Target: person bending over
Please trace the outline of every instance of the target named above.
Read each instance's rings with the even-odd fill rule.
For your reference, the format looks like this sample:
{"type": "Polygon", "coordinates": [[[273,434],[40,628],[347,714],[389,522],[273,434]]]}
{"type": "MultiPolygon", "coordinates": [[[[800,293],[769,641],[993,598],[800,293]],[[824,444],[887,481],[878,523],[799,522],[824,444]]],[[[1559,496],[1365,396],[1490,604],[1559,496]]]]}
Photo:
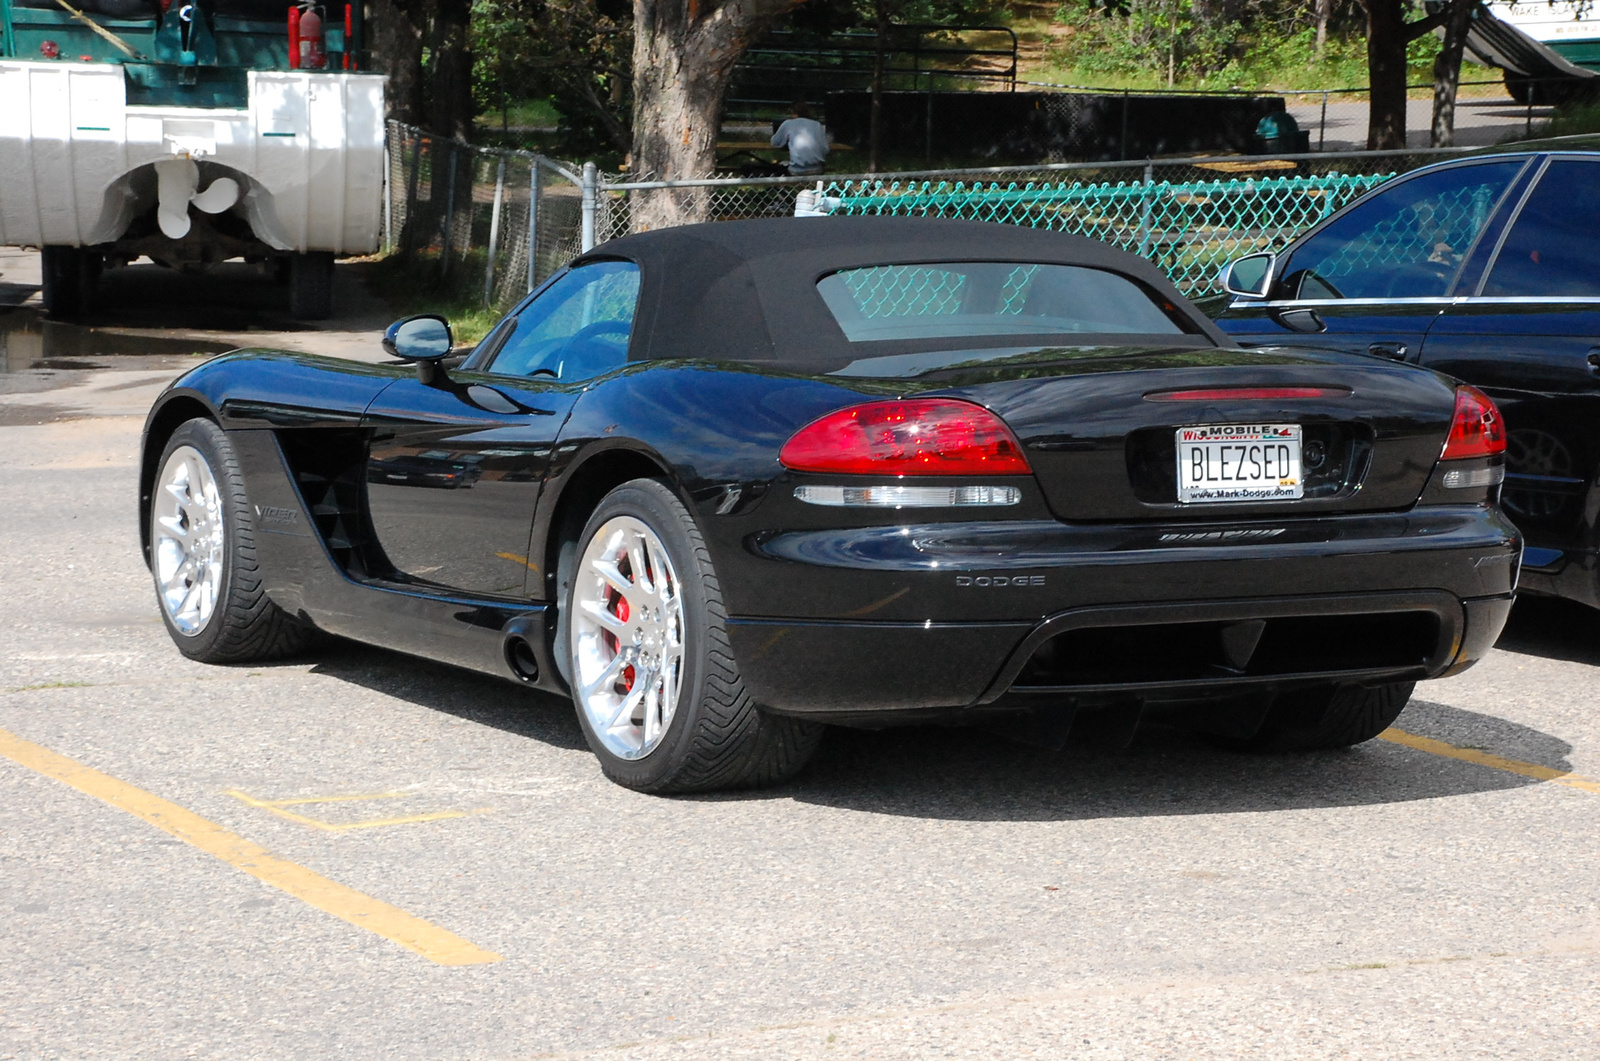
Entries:
{"type": "Polygon", "coordinates": [[[792,108],[790,117],[777,126],[770,142],[774,148],[787,148],[789,152],[788,171],[794,175],[822,174],[829,151],[826,129],[812,117],[805,103],[797,101],[792,108]]]}

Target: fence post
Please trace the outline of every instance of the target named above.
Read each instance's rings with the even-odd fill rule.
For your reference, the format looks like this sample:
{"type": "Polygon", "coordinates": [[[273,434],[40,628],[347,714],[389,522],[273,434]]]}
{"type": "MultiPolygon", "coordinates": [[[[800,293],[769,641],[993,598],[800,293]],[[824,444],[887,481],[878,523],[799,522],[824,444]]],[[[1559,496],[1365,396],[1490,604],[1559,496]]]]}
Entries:
{"type": "Polygon", "coordinates": [[[1121,127],[1119,154],[1119,159],[1125,161],[1128,157],[1129,103],[1129,91],[1124,88],[1122,102],[1121,127]]]}
{"type": "Polygon", "coordinates": [[[1152,233],[1151,228],[1153,201],[1153,162],[1147,160],[1143,175],[1143,190],[1141,194],[1141,215],[1139,257],[1147,257],[1152,233]]]}
{"type": "Polygon", "coordinates": [[[385,253],[393,253],[393,168],[391,152],[387,136],[383,154],[383,164],[384,168],[383,183],[384,208],[383,219],[383,246],[385,253]]]}
{"type": "Polygon", "coordinates": [[[447,175],[447,198],[442,241],[439,278],[442,283],[448,274],[448,267],[451,250],[457,167],[456,144],[452,141],[445,141],[449,149],[449,159],[447,175]]]}
{"type": "Polygon", "coordinates": [[[506,157],[501,155],[498,162],[495,191],[492,208],[484,287],[484,304],[486,308],[493,306],[493,285],[500,223],[504,192],[504,182],[506,166],[506,157]]]}
{"type": "Polygon", "coordinates": [[[531,293],[535,287],[537,275],[536,271],[537,253],[538,218],[541,185],[540,160],[536,155],[531,164],[528,240],[527,292],[531,293]]]}
{"type": "Polygon", "coordinates": [[[1319,129],[1318,152],[1325,150],[1325,139],[1328,99],[1329,93],[1325,90],[1322,94],[1321,116],[1319,124],[1319,129]]]}
{"type": "Polygon", "coordinates": [[[594,162],[585,162],[582,171],[582,204],[581,251],[587,252],[593,249],[596,243],[596,200],[597,168],[594,162]]]}
{"type": "Polygon", "coordinates": [[[416,235],[415,213],[418,193],[418,186],[420,171],[420,162],[424,137],[414,133],[415,139],[410,170],[407,176],[407,188],[405,206],[405,214],[404,243],[402,247],[402,256],[409,263],[410,256],[415,247],[416,235]]]}

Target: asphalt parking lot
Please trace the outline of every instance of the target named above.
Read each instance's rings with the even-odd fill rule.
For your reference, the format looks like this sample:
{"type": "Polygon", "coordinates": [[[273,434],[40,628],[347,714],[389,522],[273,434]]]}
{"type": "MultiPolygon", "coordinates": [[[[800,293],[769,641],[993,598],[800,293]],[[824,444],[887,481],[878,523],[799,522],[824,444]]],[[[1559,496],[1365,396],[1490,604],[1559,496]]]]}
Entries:
{"type": "MultiPolygon", "coordinates": [[[[137,549],[133,466],[142,415],[159,387],[193,360],[189,345],[244,341],[222,294],[210,293],[191,326],[161,331],[140,320],[137,284],[118,289],[124,326],[57,331],[22,308],[0,316],[0,620],[0,913],[5,917],[0,1058],[1127,1058],[1593,1058],[1600,1055],[1600,614],[1542,601],[1520,603],[1502,645],[1466,676],[1424,685],[1387,738],[1335,755],[1246,757],[1177,731],[1146,731],[1129,751],[1040,750],[975,731],[832,732],[810,769],[775,791],[673,799],[636,795],[602,779],[568,704],[461,671],[339,641],[282,665],[218,669],[184,661],[166,638],[137,549]]],[[[376,357],[366,316],[317,332],[251,331],[247,341],[376,357]]],[[[25,261],[0,278],[26,297],[25,261]]]]}

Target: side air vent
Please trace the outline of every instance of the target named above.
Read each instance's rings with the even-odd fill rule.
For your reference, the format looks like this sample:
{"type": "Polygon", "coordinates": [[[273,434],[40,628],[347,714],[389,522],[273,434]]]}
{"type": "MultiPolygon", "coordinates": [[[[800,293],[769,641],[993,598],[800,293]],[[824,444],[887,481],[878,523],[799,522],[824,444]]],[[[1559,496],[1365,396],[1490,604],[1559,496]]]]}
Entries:
{"type": "Polygon", "coordinates": [[[355,429],[315,429],[278,432],[278,438],[314,525],[336,563],[353,578],[364,579],[384,576],[390,566],[378,547],[366,516],[365,494],[367,443],[365,433],[355,429]]]}

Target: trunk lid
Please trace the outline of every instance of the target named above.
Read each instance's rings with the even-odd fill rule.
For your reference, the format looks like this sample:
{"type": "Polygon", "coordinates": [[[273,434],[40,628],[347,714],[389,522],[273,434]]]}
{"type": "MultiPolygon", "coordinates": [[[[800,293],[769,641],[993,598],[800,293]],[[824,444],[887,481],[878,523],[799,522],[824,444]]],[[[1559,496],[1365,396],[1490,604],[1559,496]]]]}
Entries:
{"type": "Polygon", "coordinates": [[[1443,376],[1407,365],[1329,352],[1291,348],[1097,348],[974,352],[968,361],[896,374],[915,378],[909,393],[949,395],[977,402],[999,415],[1017,435],[1055,516],[1064,520],[1271,518],[1285,515],[1406,509],[1416,503],[1441,452],[1454,411],[1454,384],[1443,376]],[[1304,497],[1295,500],[1179,502],[1176,431],[1186,426],[1295,425],[1303,451],[1304,497]],[[1150,400],[1154,392],[1248,388],[1321,387],[1332,393],[1319,397],[1150,400]]]}

